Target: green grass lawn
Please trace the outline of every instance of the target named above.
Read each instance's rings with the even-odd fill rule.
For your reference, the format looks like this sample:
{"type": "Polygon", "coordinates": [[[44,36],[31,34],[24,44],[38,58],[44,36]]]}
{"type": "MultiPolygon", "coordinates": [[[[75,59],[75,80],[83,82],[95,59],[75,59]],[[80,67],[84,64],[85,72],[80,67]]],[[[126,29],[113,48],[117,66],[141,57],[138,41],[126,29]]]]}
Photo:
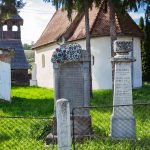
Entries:
{"type": "MultiPolygon", "coordinates": [[[[96,137],[95,139],[87,140],[83,143],[82,144],[77,142],[76,145],[76,149],[79,150],[130,150],[150,150],[150,105],[135,105],[134,108],[134,115],[136,119],[136,139],[132,141],[128,140],[121,140],[123,141],[117,140],[112,140],[110,137],[110,126],[111,115],[113,110],[111,107],[107,107],[107,105],[113,105],[112,91],[110,90],[96,90],[98,91],[94,91],[94,96],[92,100],[91,101],[91,106],[102,106],[99,108],[94,108],[90,111],[92,118],[92,126],[94,133],[96,137]]],[[[142,88],[136,89],[133,90],[133,102],[134,104],[143,103],[150,103],[150,85],[149,83],[145,83],[142,88]]]]}
{"type": "MultiPolygon", "coordinates": [[[[53,90],[43,88],[31,87],[22,87],[16,86],[12,88],[12,103],[0,102],[0,116],[23,116],[27,119],[21,118],[0,118],[0,150],[34,150],[53,149],[51,148],[44,148],[44,138],[48,133],[50,129],[49,125],[53,114],[54,101],[53,100],[54,94],[53,90]]],[[[92,123],[93,130],[99,138],[88,140],[81,144],[77,143],[76,147],[80,150],[84,149],[89,150],[102,150],[100,149],[109,150],[118,150],[122,149],[125,150],[132,149],[132,145],[136,143],[136,149],[149,150],[150,148],[150,107],[136,106],[134,113],[135,118],[136,116],[137,126],[137,137],[136,142],[124,141],[112,141],[109,136],[110,132],[110,119],[112,111],[112,108],[108,108],[106,107],[98,109],[91,109],[92,123]]],[[[91,106],[112,105],[112,90],[97,90],[93,92],[94,97],[91,101],[91,106]]],[[[133,97],[134,103],[150,102],[150,83],[146,83],[142,88],[133,90],[133,97]]]]}
{"type": "Polygon", "coordinates": [[[50,130],[51,118],[53,114],[54,100],[53,101],[54,94],[53,90],[45,89],[46,88],[28,87],[21,87],[15,86],[17,87],[12,87],[12,101],[13,102],[9,103],[4,102],[0,103],[0,116],[10,116],[27,117],[25,118],[0,118],[0,150],[37,150],[50,149],[44,147],[44,140],[43,140],[49,132],[50,130]]]}
{"type": "Polygon", "coordinates": [[[54,94],[53,90],[46,89],[46,88],[28,87],[23,87],[15,86],[17,87],[12,87],[12,94],[11,92],[12,98],[12,102],[10,103],[0,103],[0,115],[7,116],[24,116],[40,117],[51,117],[53,113],[54,102],[53,100],[54,94]]]}

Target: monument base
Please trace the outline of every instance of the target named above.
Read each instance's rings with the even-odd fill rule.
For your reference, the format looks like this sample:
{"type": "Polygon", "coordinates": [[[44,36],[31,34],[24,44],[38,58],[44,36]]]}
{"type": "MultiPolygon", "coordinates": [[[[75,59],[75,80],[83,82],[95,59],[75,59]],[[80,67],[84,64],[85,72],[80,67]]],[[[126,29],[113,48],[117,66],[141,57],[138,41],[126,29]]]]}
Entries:
{"type": "Polygon", "coordinates": [[[71,119],[72,121],[72,129],[73,133],[71,134],[73,134],[78,137],[78,136],[82,136],[91,135],[92,133],[91,121],[91,117],[89,116],[73,116],[75,117],[71,119]]]}
{"type": "Polygon", "coordinates": [[[121,139],[128,138],[132,139],[135,138],[136,132],[136,121],[134,117],[126,118],[120,118],[113,116],[112,115],[111,122],[111,136],[112,138],[121,139]]]}
{"type": "MultiPolygon", "coordinates": [[[[90,138],[94,135],[93,134],[91,124],[91,117],[89,116],[75,116],[73,117],[75,118],[71,117],[71,134],[73,138],[73,134],[75,139],[75,140],[79,141],[85,138],[91,137],[90,138]]],[[[56,117],[54,117],[53,120],[53,124],[52,131],[53,133],[48,134],[46,138],[45,137],[46,145],[48,145],[54,143],[52,142],[56,143],[57,141],[57,124],[56,117]]]]}
{"type": "Polygon", "coordinates": [[[37,80],[30,80],[30,86],[37,86],[37,80]]]}

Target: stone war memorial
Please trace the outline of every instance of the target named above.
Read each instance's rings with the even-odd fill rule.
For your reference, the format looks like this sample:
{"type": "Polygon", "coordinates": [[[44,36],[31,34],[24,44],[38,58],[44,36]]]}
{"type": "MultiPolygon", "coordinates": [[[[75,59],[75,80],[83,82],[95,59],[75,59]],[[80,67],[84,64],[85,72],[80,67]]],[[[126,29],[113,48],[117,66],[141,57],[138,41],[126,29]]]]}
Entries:
{"type": "Polygon", "coordinates": [[[15,50],[9,49],[0,48],[0,101],[5,101],[3,100],[10,102],[11,100],[11,58],[14,57],[15,52],[13,51],[15,50]]]}
{"type": "Polygon", "coordinates": [[[115,68],[114,85],[113,101],[114,109],[113,107],[113,112],[111,120],[111,137],[114,138],[122,139],[123,138],[135,138],[136,128],[135,130],[136,124],[136,123],[135,119],[133,115],[133,108],[132,103],[133,105],[132,96],[132,84],[131,67],[133,61],[134,63],[135,59],[131,56],[130,57],[129,52],[131,52],[133,48],[132,41],[124,41],[116,40],[114,44],[114,50],[116,54],[112,60],[115,64],[115,68]]]}
{"type": "MultiPolygon", "coordinates": [[[[68,100],[70,104],[70,113],[72,113],[73,108],[80,107],[84,107],[89,106],[90,94],[89,72],[89,63],[90,63],[87,51],[86,50],[82,50],[81,46],[78,44],[64,44],[59,47],[61,48],[56,49],[52,57],[52,58],[54,73],[55,82],[54,80],[55,101],[55,105],[56,105],[56,101],[63,98],[68,100]]],[[[82,110],[78,109],[74,111],[74,134],[76,137],[80,137],[85,135],[89,135],[91,132],[91,119],[88,110],[82,110]]]]}

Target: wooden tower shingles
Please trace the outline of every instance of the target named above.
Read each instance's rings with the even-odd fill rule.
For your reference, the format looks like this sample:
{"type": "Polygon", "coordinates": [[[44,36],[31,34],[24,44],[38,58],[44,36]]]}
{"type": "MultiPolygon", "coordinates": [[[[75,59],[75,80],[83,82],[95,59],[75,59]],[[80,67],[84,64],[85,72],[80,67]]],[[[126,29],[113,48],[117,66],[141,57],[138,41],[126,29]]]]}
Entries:
{"type": "Polygon", "coordinates": [[[19,84],[25,84],[29,82],[28,71],[29,65],[26,59],[23,48],[21,40],[21,27],[19,26],[23,25],[23,19],[18,15],[16,15],[2,23],[0,27],[0,48],[11,48],[15,50],[15,57],[12,59],[11,64],[11,69],[12,83],[19,84]]]}

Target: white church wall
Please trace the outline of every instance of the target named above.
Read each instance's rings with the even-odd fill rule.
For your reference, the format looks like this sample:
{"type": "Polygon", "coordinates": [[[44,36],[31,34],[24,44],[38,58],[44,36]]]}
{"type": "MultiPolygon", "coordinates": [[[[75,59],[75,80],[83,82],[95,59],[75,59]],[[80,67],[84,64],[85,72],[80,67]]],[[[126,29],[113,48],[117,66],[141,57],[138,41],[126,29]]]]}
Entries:
{"type": "MultiPolygon", "coordinates": [[[[111,59],[111,53],[110,42],[110,38],[108,37],[99,37],[97,38],[92,38],[91,41],[91,53],[93,57],[94,55],[94,64],[92,66],[92,79],[93,89],[111,89],[112,87],[112,69],[110,61],[111,59]]],[[[85,46],[85,40],[81,40],[83,41],[78,41],[78,43],[83,47],[81,48],[86,49],[85,46]]]]}
{"type": "MultiPolygon", "coordinates": [[[[112,68],[110,60],[111,60],[111,58],[110,37],[100,37],[96,38],[92,38],[91,41],[91,52],[94,57],[94,64],[92,67],[93,89],[111,89],[112,87],[112,68]]],[[[35,51],[35,60],[37,67],[37,85],[41,87],[44,87],[53,88],[53,65],[51,62],[51,58],[53,51],[60,45],[54,44],[51,45],[43,47],[40,49],[35,51]],[[42,58],[43,54],[45,57],[45,66],[42,66],[42,58]]],[[[133,79],[134,77],[133,83],[134,87],[140,87],[142,84],[142,80],[141,61],[140,42],[140,38],[134,38],[134,57],[138,60],[134,63],[133,68],[134,72],[133,73],[133,79]]],[[[85,48],[85,40],[80,40],[75,42],[81,45],[84,50],[85,48]]],[[[127,37],[119,38],[119,39],[123,39],[130,40],[133,38],[127,37]]]]}
{"type": "Polygon", "coordinates": [[[124,40],[122,39],[129,40],[133,40],[133,56],[136,60],[133,64],[133,68],[132,66],[133,72],[132,76],[133,78],[133,87],[136,88],[141,87],[142,85],[142,68],[141,53],[141,45],[140,38],[134,37],[135,38],[127,37],[121,37],[117,39],[119,39],[124,40]]]}
{"type": "Polygon", "coordinates": [[[137,88],[142,86],[142,67],[141,52],[141,48],[140,39],[138,38],[134,38],[134,56],[136,59],[135,63],[134,61],[133,70],[133,85],[136,89],[137,88]]]}
{"type": "Polygon", "coordinates": [[[53,88],[53,64],[51,62],[51,57],[53,53],[53,49],[54,51],[56,47],[57,47],[59,46],[55,44],[50,46],[44,47],[41,48],[43,49],[36,50],[35,53],[35,61],[37,68],[37,77],[36,75],[37,81],[37,85],[41,87],[53,88]],[[44,56],[45,58],[45,64],[46,65],[42,66],[42,60],[43,62],[42,57],[44,56]]]}

